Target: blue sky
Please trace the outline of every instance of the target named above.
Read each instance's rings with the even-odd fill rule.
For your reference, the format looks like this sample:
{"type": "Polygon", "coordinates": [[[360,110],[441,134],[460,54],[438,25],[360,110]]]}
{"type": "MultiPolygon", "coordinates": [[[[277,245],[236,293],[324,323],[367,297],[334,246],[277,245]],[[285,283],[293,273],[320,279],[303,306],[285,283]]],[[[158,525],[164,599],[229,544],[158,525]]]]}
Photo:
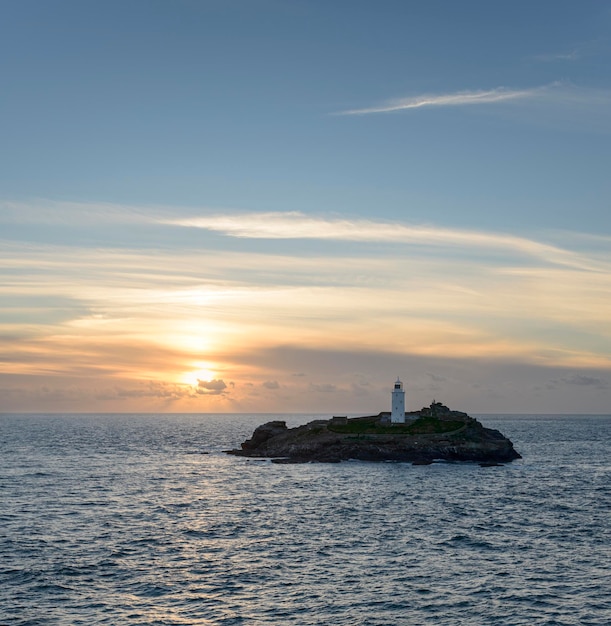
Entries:
{"type": "Polygon", "coordinates": [[[0,399],[7,410],[265,410],[338,411],[381,410],[397,373],[416,404],[429,403],[432,395],[472,411],[608,411],[610,375],[611,109],[611,6],[605,1],[474,2],[428,1],[186,0],[113,2],[8,0],[0,8],[0,257],[0,339],[5,357],[0,369],[0,399]]]}

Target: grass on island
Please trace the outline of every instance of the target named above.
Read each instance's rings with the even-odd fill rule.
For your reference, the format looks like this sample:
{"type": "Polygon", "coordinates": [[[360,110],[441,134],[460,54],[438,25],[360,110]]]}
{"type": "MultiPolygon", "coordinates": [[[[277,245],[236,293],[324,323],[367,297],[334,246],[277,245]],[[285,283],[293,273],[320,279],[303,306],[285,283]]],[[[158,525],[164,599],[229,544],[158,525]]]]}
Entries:
{"type": "Polygon", "coordinates": [[[463,421],[443,421],[436,418],[428,417],[419,417],[416,421],[410,424],[380,424],[376,419],[368,420],[360,420],[350,421],[346,424],[327,425],[327,429],[333,432],[345,434],[405,434],[409,435],[424,434],[439,434],[446,433],[458,430],[465,425],[463,421]]]}

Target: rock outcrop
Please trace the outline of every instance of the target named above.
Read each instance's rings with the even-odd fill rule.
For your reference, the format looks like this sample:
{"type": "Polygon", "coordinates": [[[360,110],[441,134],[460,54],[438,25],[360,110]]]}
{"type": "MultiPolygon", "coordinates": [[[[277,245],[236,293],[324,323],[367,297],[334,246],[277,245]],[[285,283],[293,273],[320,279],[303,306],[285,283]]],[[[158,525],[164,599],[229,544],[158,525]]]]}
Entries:
{"type": "Polygon", "coordinates": [[[498,431],[484,427],[480,422],[464,413],[443,409],[440,416],[432,415],[428,409],[406,415],[406,423],[398,425],[388,423],[387,414],[360,418],[345,419],[317,420],[302,426],[289,429],[284,421],[272,421],[258,427],[250,439],[241,444],[241,448],[227,453],[239,456],[271,458],[277,462],[338,462],[350,459],[369,461],[397,461],[427,464],[437,460],[478,462],[488,465],[512,461],[522,457],[514,450],[512,442],[498,431]]]}

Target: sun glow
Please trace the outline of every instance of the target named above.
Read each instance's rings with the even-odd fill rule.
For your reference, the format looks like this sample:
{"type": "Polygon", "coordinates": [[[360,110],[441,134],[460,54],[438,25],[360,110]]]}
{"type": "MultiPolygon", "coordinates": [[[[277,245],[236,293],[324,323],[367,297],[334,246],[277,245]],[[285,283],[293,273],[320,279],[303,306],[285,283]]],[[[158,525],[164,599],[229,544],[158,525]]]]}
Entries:
{"type": "Polygon", "coordinates": [[[194,363],[192,367],[197,368],[183,373],[180,379],[182,383],[194,386],[198,385],[199,381],[209,381],[218,378],[218,374],[210,363],[194,363]]]}

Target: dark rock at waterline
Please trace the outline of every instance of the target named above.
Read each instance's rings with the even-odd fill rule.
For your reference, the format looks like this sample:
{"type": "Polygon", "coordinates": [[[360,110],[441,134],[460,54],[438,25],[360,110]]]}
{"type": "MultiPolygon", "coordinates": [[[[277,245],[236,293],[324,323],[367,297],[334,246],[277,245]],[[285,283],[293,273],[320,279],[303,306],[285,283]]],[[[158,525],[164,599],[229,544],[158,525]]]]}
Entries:
{"type": "Polygon", "coordinates": [[[241,449],[228,451],[229,454],[248,457],[270,458],[276,463],[299,463],[312,462],[335,463],[350,459],[375,462],[389,461],[408,462],[417,465],[426,465],[436,460],[477,462],[485,466],[493,466],[522,457],[514,450],[512,442],[497,430],[486,428],[480,422],[464,413],[453,411],[448,413],[441,419],[424,411],[407,414],[406,424],[389,424],[385,414],[359,418],[346,419],[316,420],[305,425],[288,429],[285,421],[270,421],[256,428],[251,438],[241,444],[241,449]]]}
{"type": "Polygon", "coordinates": [[[240,445],[243,450],[256,450],[264,444],[270,439],[278,435],[282,435],[288,431],[285,421],[270,421],[256,428],[251,438],[240,445]]]}

